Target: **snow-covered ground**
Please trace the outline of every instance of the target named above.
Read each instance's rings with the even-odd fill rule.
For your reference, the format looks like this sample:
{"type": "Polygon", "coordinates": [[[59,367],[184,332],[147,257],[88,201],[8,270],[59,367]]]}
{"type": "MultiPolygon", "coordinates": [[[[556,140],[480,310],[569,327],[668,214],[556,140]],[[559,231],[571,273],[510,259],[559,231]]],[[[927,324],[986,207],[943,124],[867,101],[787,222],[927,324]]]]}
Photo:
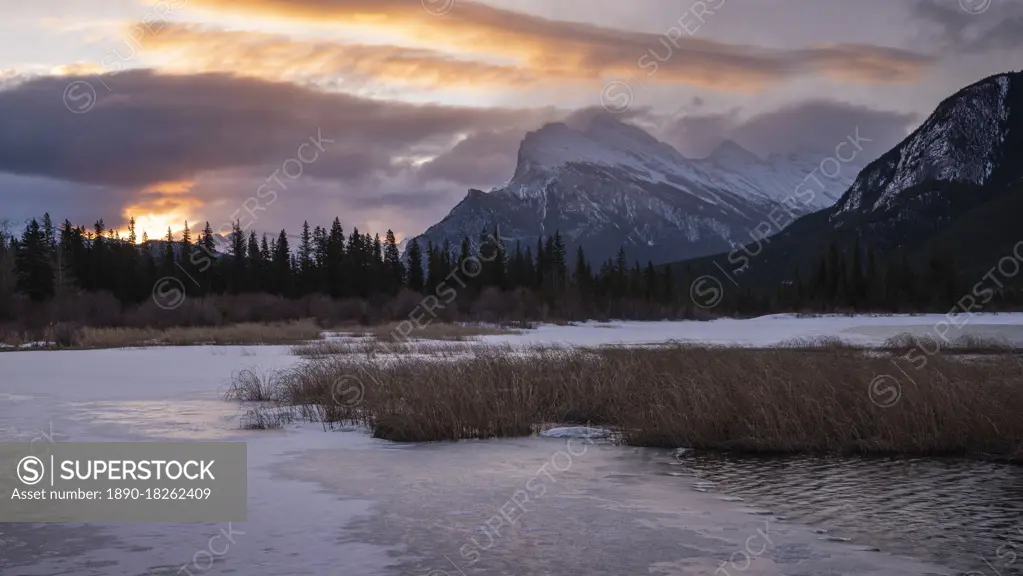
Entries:
{"type": "MultiPolygon", "coordinates": [[[[359,430],[325,432],[317,424],[294,425],[285,430],[258,432],[237,429],[241,406],[221,400],[220,394],[233,372],[245,368],[276,369],[302,361],[286,347],[201,347],[86,351],[24,351],[0,353],[0,441],[52,438],[56,441],[240,440],[249,444],[248,522],[233,524],[124,524],[0,525],[0,575],[40,575],[240,574],[267,576],[315,574],[453,576],[475,574],[711,574],[720,568],[732,574],[949,574],[943,569],[821,538],[810,529],[715,494],[686,472],[668,451],[619,447],[574,436],[408,446],[372,439],[359,430]],[[210,539],[223,530],[235,533],[226,551],[223,538],[213,544],[223,554],[209,555],[210,539]],[[512,503],[524,495],[531,499],[522,507],[512,503]]],[[[883,327],[926,326],[938,317],[766,319],[744,321],[619,323],[610,328],[594,326],[545,327],[519,335],[486,338],[513,344],[559,343],[563,344],[638,343],[678,339],[763,345],[791,338],[827,334],[878,340],[862,331],[883,327]]],[[[974,326],[1008,326],[1023,320],[1019,314],[978,318],[974,326]]]]}
{"type": "Polygon", "coordinates": [[[660,343],[672,340],[738,346],[770,346],[799,338],[831,336],[862,345],[880,345],[888,338],[903,333],[910,333],[920,336],[928,334],[938,337],[941,332],[951,340],[968,333],[1002,338],[1023,345],[1023,313],[993,313],[959,317],[951,319],[942,314],[878,316],[835,316],[801,317],[786,314],[747,319],[721,319],[707,322],[689,321],[642,322],[620,321],[605,323],[592,322],[574,325],[544,325],[518,335],[485,336],[480,339],[486,342],[520,345],[566,345],[589,346],[615,344],[641,344],[660,343]]]}

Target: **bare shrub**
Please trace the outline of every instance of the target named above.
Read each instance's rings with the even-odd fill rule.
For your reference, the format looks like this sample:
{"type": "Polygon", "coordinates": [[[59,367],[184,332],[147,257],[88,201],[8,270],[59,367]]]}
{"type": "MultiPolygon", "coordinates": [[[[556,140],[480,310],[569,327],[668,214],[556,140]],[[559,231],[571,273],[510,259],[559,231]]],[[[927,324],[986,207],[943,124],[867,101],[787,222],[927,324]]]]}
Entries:
{"type": "MultiPolygon", "coordinates": [[[[913,349],[918,348],[922,345],[920,338],[910,333],[901,333],[886,339],[881,348],[897,355],[903,355],[913,349]]],[[[941,345],[932,338],[934,337],[928,337],[927,350],[940,350],[941,345]]]]}
{"type": "Polygon", "coordinates": [[[15,326],[10,324],[6,324],[4,325],[0,325],[0,348],[9,347],[20,347],[26,340],[26,335],[15,326]]]}
{"type": "Polygon", "coordinates": [[[812,336],[810,337],[802,337],[786,340],[778,344],[778,348],[786,348],[806,350],[824,350],[847,349],[856,349],[861,348],[851,343],[836,336],[812,336]]]}
{"type": "Polygon", "coordinates": [[[979,353],[998,354],[1016,351],[1017,347],[1007,340],[1003,338],[973,334],[965,334],[956,338],[952,343],[952,349],[957,352],[964,353],[979,353]]]}
{"type": "Polygon", "coordinates": [[[264,371],[252,368],[240,370],[232,375],[229,387],[224,394],[225,399],[229,400],[249,402],[276,402],[283,399],[284,376],[279,371],[264,371]]]}
{"type": "Polygon", "coordinates": [[[292,422],[296,419],[296,412],[292,408],[275,404],[265,404],[248,411],[240,418],[240,427],[244,429],[253,430],[260,430],[279,429],[292,422]]]}
{"type": "Polygon", "coordinates": [[[69,322],[60,322],[53,327],[52,334],[52,341],[57,347],[68,348],[76,347],[79,341],[81,329],[77,324],[69,322]]]}

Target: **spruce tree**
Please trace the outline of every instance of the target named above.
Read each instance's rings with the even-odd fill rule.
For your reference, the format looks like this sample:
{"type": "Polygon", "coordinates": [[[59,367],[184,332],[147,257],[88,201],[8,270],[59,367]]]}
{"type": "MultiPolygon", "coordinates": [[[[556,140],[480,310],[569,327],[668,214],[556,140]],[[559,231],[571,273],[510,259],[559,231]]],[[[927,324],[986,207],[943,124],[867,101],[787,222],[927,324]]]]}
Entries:
{"type": "Polygon", "coordinates": [[[43,302],[54,295],[54,280],[53,269],[48,252],[48,242],[37,220],[32,219],[27,226],[17,247],[15,262],[17,277],[17,289],[36,302],[43,302]]]}
{"type": "Polygon", "coordinates": [[[644,273],[643,281],[645,294],[645,299],[649,302],[656,299],[657,285],[657,274],[652,261],[648,261],[648,263],[644,273]]]}
{"type": "Polygon", "coordinates": [[[388,290],[391,294],[398,292],[404,283],[405,268],[402,264],[400,253],[395,236],[392,230],[388,229],[385,238],[384,264],[387,271],[387,280],[388,290]]]}
{"type": "Polygon", "coordinates": [[[313,291],[312,285],[314,264],[313,253],[313,240],[310,227],[308,221],[303,222],[297,259],[299,268],[300,283],[298,287],[297,293],[301,295],[309,293],[313,291]]]}
{"type": "Polygon", "coordinates": [[[347,293],[347,288],[344,282],[345,276],[345,236],[339,218],[335,217],[327,237],[326,265],[323,273],[328,294],[332,297],[339,298],[347,293]]]}
{"type": "Polygon", "coordinates": [[[232,229],[229,241],[230,246],[231,276],[228,284],[232,293],[239,293],[248,290],[245,281],[246,269],[247,240],[243,230],[240,225],[240,220],[236,220],[232,225],[232,229]]]}
{"type": "Polygon", "coordinates": [[[163,252],[161,260],[161,274],[165,277],[172,277],[176,276],[176,271],[175,264],[176,260],[175,255],[175,246],[174,237],[171,229],[169,226],[167,230],[167,235],[164,239],[163,252]]]}
{"type": "Polygon", "coordinates": [[[262,250],[255,231],[250,231],[247,243],[246,265],[249,287],[252,291],[259,292],[265,291],[264,274],[264,265],[262,257],[262,250]]]}
{"type": "Polygon", "coordinates": [[[581,245],[577,247],[574,275],[574,281],[578,291],[583,294],[588,293],[590,282],[590,274],[589,267],[587,263],[583,247],[581,245]]]}
{"type": "Polygon", "coordinates": [[[408,270],[407,274],[408,280],[408,288],[414,292],[422,292],[425,285],[425,280],[423,266],[423,255],[417,239],[412,239],[407,248],[407,252],[408,270]]]}
{"type": "Polygon", "coordinates": [[[273,262],[273,285],[276,293],[283,296],[289,296],[291,293],[291,276],[292,270],[290,250],[286,232],[283,228],[280,232],[274,247],[273,262]]]}
{"type": "Polygon", "coordinates": [[[568,271],[566,259],[566,248],[560,235],[560,231],[556,231],[554,236],[548,239],[548,254],[550,269],[552,277],[552,286],[556,293],[563,292],[566,286],[568,277],[568,271]]]}
{"type": "Polygon", "coordinates": [[[383,250],[383,246],[378,233],[373,236],[371,248],[369,277],[370,283],[368,291],[370,295],[382,293],[390,293],[388,283],[389,273],[385,268],[383,250]]]}

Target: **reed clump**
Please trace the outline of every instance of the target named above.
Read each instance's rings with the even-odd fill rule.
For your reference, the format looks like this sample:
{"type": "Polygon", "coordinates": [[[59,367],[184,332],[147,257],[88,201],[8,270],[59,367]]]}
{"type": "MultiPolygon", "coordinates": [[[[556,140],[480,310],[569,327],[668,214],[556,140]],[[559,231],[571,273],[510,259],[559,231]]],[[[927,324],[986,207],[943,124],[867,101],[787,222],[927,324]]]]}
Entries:
{"type": "Polygon", "coordinates": [[[778,453],[802,452],[923,455],[952,454],[1020,457],[1023,442],[1023,366],[1012,353],[965,357],[961,354],[936,354],[920,369],[896,355],[828,343],[764,350],[677,344],[656,347],[552,348],[523,349],[475,347],[448,357],[429,359],[407,353],[381,358],[347,354],[317,356],[288,371],[279,381],[281,401],[325,422],[349,422],[368,426],[378,438],[412,442],[527,435],[544,422],[587,423],[615,428],[630,445],[778,453]]]}

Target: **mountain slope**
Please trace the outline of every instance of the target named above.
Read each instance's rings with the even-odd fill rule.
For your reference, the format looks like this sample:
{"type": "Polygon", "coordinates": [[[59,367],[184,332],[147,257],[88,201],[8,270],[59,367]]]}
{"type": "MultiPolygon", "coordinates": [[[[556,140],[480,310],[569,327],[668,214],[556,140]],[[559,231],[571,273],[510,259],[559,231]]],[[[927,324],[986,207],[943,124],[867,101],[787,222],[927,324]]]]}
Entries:
{"type": "MultiPolygon", "coordinates": [[[[821,156],[761,159],[732,142],[725,142],[706,159],[691,160],[639,128],[606,116],[596,116],[585,129],[578,130],[561,123],[549,124],[527,135],[520,146],[516,171],[505,185],[489,192],[472,190],[444,219],[426,231],[418,241],[440,244],[447,238],[454,246],[467,234],[473,240],[485,229],[500,228],[502,237],[532,246],[538,237],[560,232],[569,248],[582,245],[593,262],[613,257],[624,246],[630,259],[663,261],[712,253],[748,242],[751,230],[778,210],[780,202],[793,199],[795,187],[820,164],[821,156]]],[[[799,215],[832,204],[850,183],[856,169],[848,169],[829,184],[804,206],[798,206],[799,215]]]]}
{"type": "Polygon", "coordinates": [[[798,267],[804,280],[832,243],[848,252],[858,239],[862,246],[873,245],[881,257],[903,251],[911,260],[922,261],[935,249],[952,256],[957,262],[961,276],[982,276],[1023,237],[1016,210],[1023,202],[1023,72],[992,76],[963,89],[942,102],[925,122],[901,143],[865,168],[835,206],[802,218],[760,246],[750,245],[740,250],[681,263],[680,268],[688,268],[694,273],[715,273],[719,265],[744,288],[773,285],[791,278],[798,267]]]}

